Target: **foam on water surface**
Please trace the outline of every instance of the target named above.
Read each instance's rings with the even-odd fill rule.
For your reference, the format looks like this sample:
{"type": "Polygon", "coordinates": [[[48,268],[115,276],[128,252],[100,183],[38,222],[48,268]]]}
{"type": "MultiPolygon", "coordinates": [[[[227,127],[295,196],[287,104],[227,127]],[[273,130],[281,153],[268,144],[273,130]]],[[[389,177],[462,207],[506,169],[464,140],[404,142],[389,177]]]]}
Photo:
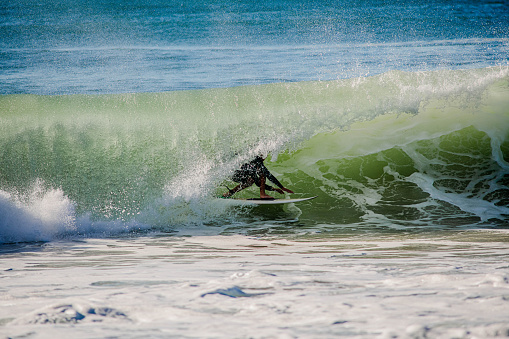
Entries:
{"type": "Polygon", "coordinates": [[[101,239],[78,242],[54,242],[28,249],[21,246],[3,250],[1,263],[2,297],[6,306],[0,310],[1,332],[10,337],[29,335],[38,338],[71,335],[76,338],[115,336],[188,337],[303,337],[324,338],[340,335],[356,338],[375,337],[379,338],[400,337],[493,337],[507,333],[508,328],[506,316],[509,300],[509,267],[506,263],[508,234],[500,231],[445,232],[432,241],[426,236],[403,234],[376,238],[367,236],[319,239],[311,237],[273,238],[255,238],[243,236],[215,236],[180,238],[164,236],[127,239],[101,239]]]}

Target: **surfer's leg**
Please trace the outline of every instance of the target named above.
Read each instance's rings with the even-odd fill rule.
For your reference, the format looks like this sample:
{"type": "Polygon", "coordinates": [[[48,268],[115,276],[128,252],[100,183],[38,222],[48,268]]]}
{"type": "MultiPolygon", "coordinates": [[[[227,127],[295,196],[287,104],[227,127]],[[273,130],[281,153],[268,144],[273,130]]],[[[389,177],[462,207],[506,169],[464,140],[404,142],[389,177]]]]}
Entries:
{"type": "Polygon", "coordinates": [[[265,193],[266,179],[264,175],[261,175],[259,179],[260,179],[260,186],[259,184],[260,190],[260,198],[263,199],[272,199],[274,198],[270,196],[265,193]]]}
{"type": "Polygon", "coordinates": [[[229,197],[238,192],[244,189],[253,185],[254,181],[252,178],[247,178],[246,180],[242,182],[238,185],[232,189],[228,192],[224,194],[223,193],[223,197],[229,197]]]}

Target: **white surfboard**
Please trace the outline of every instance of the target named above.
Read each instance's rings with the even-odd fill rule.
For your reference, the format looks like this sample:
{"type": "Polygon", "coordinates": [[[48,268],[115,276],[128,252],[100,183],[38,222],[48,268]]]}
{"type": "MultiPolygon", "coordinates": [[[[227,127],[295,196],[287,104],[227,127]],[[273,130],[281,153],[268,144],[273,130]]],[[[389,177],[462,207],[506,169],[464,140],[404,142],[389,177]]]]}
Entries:
{"type": "Polygon", "coordinates": [[[259,198],[247,199],[231,199],[235,201],[241,202],[244,204],[265,205],[271,205],[284,204],[300,202],[313,199],[317,197],[318,196],[315,196],[306,198],[284,199],[263,199],[259,198]]]}

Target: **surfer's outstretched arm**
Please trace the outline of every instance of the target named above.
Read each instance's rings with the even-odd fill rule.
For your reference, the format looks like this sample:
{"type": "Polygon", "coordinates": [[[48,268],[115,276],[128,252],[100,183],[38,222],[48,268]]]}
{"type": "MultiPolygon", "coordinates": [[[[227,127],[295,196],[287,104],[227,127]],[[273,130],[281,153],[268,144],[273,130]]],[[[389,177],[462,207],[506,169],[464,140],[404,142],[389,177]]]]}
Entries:
{"type": "Polygon", "coordinates": [[[281,194],[283,194],[283,191],[288,193],[293,194],[294,192],[289,189],[285,188],[266,168],[267,178],[268,179],[279,187],[280,188],[273,188],[271,189],[281,194]]]}
{"type": "Polygon", "coordinates": [[[269,189],[275,191],[283,195],[283,191],[291,194],[295,193],[289,189],[285,188],[273,174],[267,169],[263,163],[260,164],[261,176],[265,177],[273,183],[277,185],[280,188],[275,188],[269,189]]]}

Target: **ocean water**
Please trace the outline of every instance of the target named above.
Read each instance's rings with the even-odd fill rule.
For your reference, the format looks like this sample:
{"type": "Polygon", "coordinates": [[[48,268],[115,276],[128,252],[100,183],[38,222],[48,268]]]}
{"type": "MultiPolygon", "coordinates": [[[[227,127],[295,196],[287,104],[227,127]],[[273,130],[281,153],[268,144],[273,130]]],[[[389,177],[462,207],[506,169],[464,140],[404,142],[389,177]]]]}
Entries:
{"type": "MultiPolygon", "coordinates": [[[[509,24],[508,1],[290,1],[103,1],[22,1],[0,3],[0,336],[7,338],[332,338],[484,338],[509,336],[509,24]],[[259,153],[270,154],[265,165],[297,197],[319,196],[314,200],[282,206],[246,206],[232,199],[217,199],[233,183],[228,179],[237,167],[259,153]]],[[[235,195],[246,199],[258,195],[256,187],[235,195]]]]}

